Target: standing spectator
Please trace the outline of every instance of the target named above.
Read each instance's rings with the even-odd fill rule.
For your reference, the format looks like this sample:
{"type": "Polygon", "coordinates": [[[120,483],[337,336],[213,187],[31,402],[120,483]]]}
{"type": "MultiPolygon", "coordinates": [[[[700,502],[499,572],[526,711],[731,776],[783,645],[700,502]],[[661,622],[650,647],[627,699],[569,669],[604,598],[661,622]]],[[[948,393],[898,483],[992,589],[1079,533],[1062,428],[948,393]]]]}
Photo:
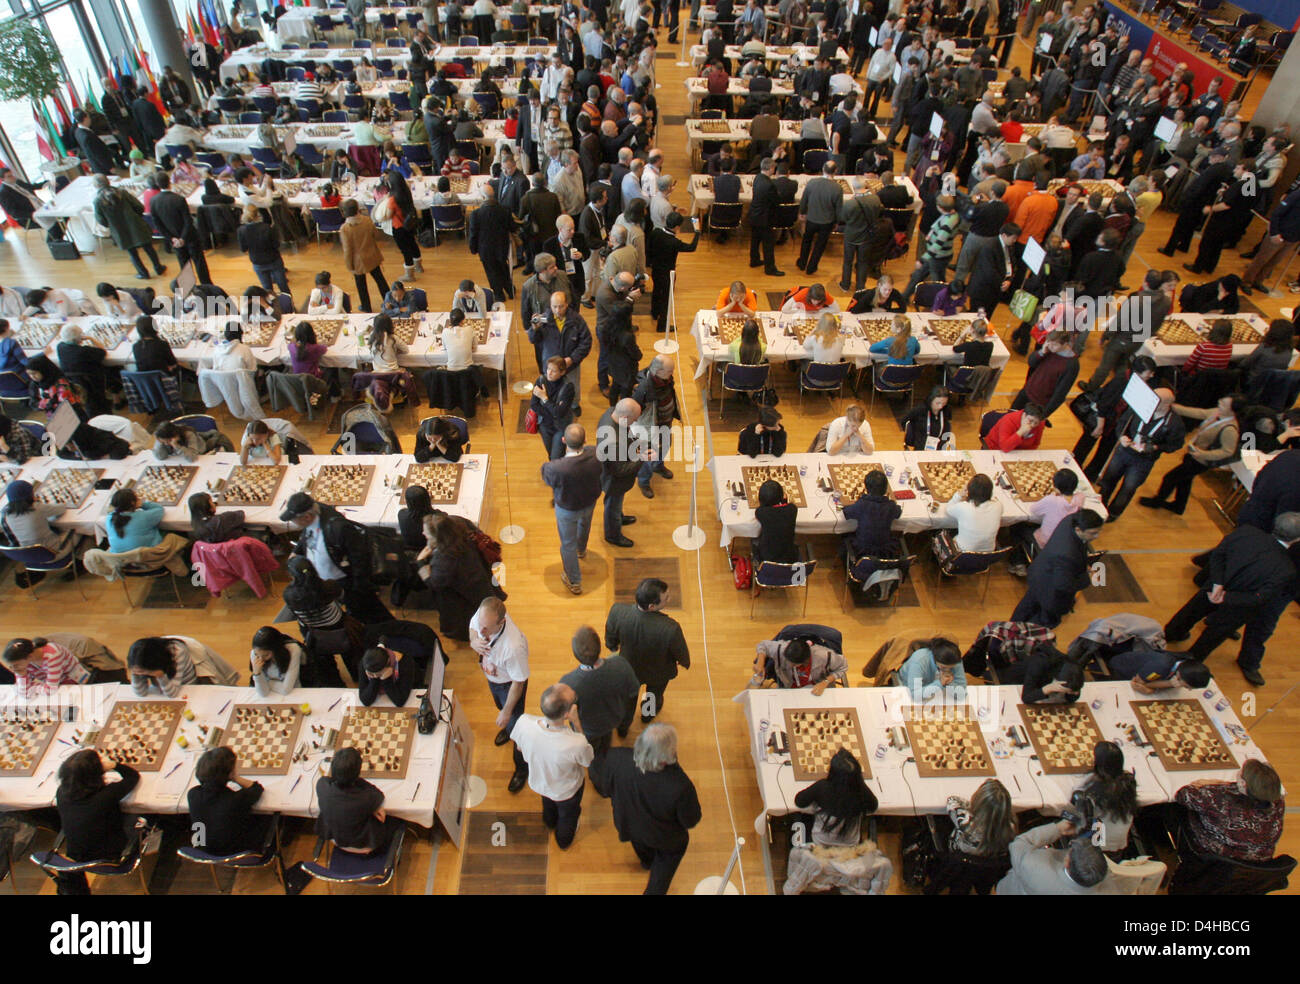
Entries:
{"type": "Polygon", "coordinates": [[[389,285],[382,271],[382,252],[376,227],[369,215],[361,214],[357,202],[350,198],[340,205],[344,221],[339,233],[345,267],[353,274],[361,310],[365,312],[373,312],[366,278],[368,274],[373,280],[381,298],[388,293],[389,285]]]}
{"type": "Polygon", "coordinates": [[[484,187],[485,202],[471,213],[469,220],[469,251],[479,256],[491,289],[498,298],[512,298],[516,295],[513,286],[510,263],[511,240],[516,221],[510,210],[497,202],[496,188],[489,184],[484,187]]]}
{"type": "MultiPolygon", "coordinates": [[[[632,667],[646,691],[641,701],[641,721],[648,724],[662,710],[666,686],[678,674],[678,666],[690,669],[690,654],[680,625],[662,611],[669,599],[668,585],[660,579],[646,578],[636,587],[635,604],[617,603],[610,608],[605,629],[605,643],[608,650],[620,652],[632,667]]],[[[637,708],[635,697],[626,705],[623,719],[618,728],[620,737],[626,736],[637,708]]]]}
{"type": "Polygon", "coordinates": [[[573,689],[563,684],[555,684],[542,693],[540,707],[543,717],[522,714],[513,726],[511,736],[527,762],[529,786],[542,797],[543,823],[555,832],[557,846],[565,850],[572,844],[581,812],[581,803],[586,779],[585,768],[591,765],[595,753],[582,732],[573,689]]]}
{"type": "Polygon", "coordinates": [[[1098,492],[1109,512],[1107,523],[1117,520],[1149,474],[1161,454],[1175,452],[1182,448],[1185,435],[1183,421],[1173,412],[1174,392],[1165,387],[1155,389],[1159,402],[1149,420],[1144,421],[1131,409],[1122,417],[1117,429],[1119,447],[1114,450],[1099,483],[1098,492]]]}
{"type": "Polygon", "coordinates": [[[565,457],[542,466],[542,481],[554,490],[554,508],[560,541],[563,567],[560,580],[574,595],[581,594],[582,575],[579,560],[586,555],[592,515],[600,495],[602,467],[594,447],[585,445],[586,432],[580,425],[571,423],[564,433],[565,457]]]}
{"type": "Polygon", "coordinates": [[[111,187],[105,174],[97,174],[94,179],[95,186],[98,190],[94,202],[95,219],[101,225],[107,227],[115,244],[127,252],[136,270],[136,279],[148,279],[148,274],[139,254],[142,250],[152,264],[155,276],[163,276],[166,268],[161,264],[152,244],[152,232],[144,218],[144,207],[134,196],[121,189],[111,187]]]}
{"type": "Polygon", "coordinates": [[[237,238],[241,251],[248,254],[254,271],[263,288],[269,290],[274,286],[289,294],[289,287],[286,269],[280,249],[281,240],[275,228],[264,220],[264,212],[254,204],[244,206],[242,217],[243,221],[238,231],[237,238]]]}
{"type": "Polygon", "coordinates": [[[640,685],[635,672],[625,658],[617,654],[601,659],[601,640],[595,629],[589,626],[581,626],[573,635],[571,647],[578,666],[559,681],[573,689],[582,718],[583,732],[594,751],[592,774],[593,784],[602,795],[609,795],[598,775],[601,761],[609,751],[613,733],[623,718],[628,701],[635,701],[640,685]]]}
{"type": "Polygon", "coordinates": [[[152,177],[159,190],[149,205],[149,212],[158,230],[170,243],[182,268],[188,263],[192,263],[197,283],[208,284],[212,282],[201,245],[201,241],[186,199],[170,189],[170,178],[166,172],[159,172],[152,177]]]}
{"type": "MultiPolygon", "coordinates": [[[[480,605],[469,624],[470,645],[477,654],[494,702],[499,712],[495,720],[499,729],[493,744],[500,746],[511,740],[511,733],[525,709],[529,676],[529,649],[527,639],[507,612],[504,603],[497,597],[487,597],[480,605]]],[[[517,744],[513,748],[514,772],[508,784],[508,791],[515,794],[523,788],[529,773],[528,764],[517,744]]]]}

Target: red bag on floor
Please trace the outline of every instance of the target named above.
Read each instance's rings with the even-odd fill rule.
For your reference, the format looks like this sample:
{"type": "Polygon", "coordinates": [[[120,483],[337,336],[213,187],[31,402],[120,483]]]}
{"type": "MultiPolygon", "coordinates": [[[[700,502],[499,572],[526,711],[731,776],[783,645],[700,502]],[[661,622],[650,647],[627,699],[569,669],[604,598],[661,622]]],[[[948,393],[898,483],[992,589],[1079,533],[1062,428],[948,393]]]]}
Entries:
{"type": "Polygon", "coordinates": [[[751,587],[752,579],[752,570],[750,558],[736,555],[733,559],[733,577],[735,588],[739,590],[747,590],[751,587]]]}

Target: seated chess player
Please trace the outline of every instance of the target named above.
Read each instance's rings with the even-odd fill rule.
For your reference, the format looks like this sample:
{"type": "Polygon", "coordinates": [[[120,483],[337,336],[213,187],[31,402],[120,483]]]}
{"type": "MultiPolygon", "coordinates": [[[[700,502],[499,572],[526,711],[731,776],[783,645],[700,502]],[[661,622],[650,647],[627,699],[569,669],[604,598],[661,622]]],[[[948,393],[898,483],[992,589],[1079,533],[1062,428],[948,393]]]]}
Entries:
{"type": "Polygon", "coordinates": [[[317,824],[317,834],[332,841],[337,848],[353,853],[375,855],[386,851],[401,821],[394,817],[389,817],[383,807],[384,795],[376,786],[360,777],[362,759],[357,749],[349,746],[338,750],[334,755],[330,767],[330,774],[317,780],[317,801],[319,810],[317,824]]]}
{"type": "Polygon", "coordinates": [[[128,652],[127,663],[131,686],[136,695],[143,698],[153,693],[170,698],[177,698],[183,686],[201,682],[188,646],[176,638],[146,637],[133,642],[128,652]]]}
{"type": "Polygon", "coordinates": [[[869,454],[874,453],[874,442],[870,424],[866,421],[863,409],[858,404],[851,404],[846,410],[844,415],[833,420],[828,427],[826,439],[826,454],[837,455],[858,453],[869,454]]]}
{"type": "Polygon", "coordinates": [[[280,435],[272,429],[262,420],[254,420],[247,425],[241,439],[240,458],[240,465],[257,464],[268,464],[277,465],[281,463],[283,455],[283,441],[280,435]]]}
{"type": "Polygon", "coordinates": [[[1062,820],[1056,823],[1038,826],[1018,836],[1009,846],[1012,868],[997,884],[996,895],[1097,895],[1126,894],[1126,890],[1118,879],[1111,875],[1107,857],[1086,837],[1077,837],[1078,832],[1070,821],[1062,820]],[[1068,848],[1060,849],[1052,846],[1060,839],[1070,839],[1068,848]]]}
{"type": "MultiPolygon", "coordinates": [[[[1084,675],[1081,666],[1049,645],[1038,645],[1032,649],[1027,659],[1020,665],[1023,675],[1021,698],[1025,703],[1073,703],[1078,700],[1084,681],[1084,675]]],[[[1006,680],[1010,676],[1004,672],[1003,676],[1006,680]]]]}
{"type": "Polygon", "coordinates": [[[969,801],[960,796],[948,796],[946,803],[946,811],[953,828],[948,845],[949,850],[972,856],[991,859],[1005,856],[1010,843],[1018,834],[1010,793],[997,778],[989,778],[980,784],[969,801]]]}
{"type": "Polygon", "coordinates": [[[1202,856],[1258,863],[1272,859],[1282,832],[1285,803],[1280,779],[1273,767],[1257,759],[1246,759],[1238,778],[1229,781],[1197,780],[1179,789],[1175,795],[1175,804],[1180,807],[1186,839],[1182,847],[1202,856]]]}
{"type": "Polygon", "coordinates": [[[305,657],[301,643],[272,626],[263,626],[253,635],[250,653],[250,670],[251,682],[259,696],[288,695],[299,686],[300,670],[305,657]]]}
{"type": "Polygon", "coordinates": [[[219,430],[199,432],[187,426],[170,421],[165,421],[154,432],[155,442],[152,452],[156,459],[163,461],[175,458],[186,464],[192,464],[198,456],[215,452],[234,450],[230,442],[219,430]]]}
{"type": "Polygon", "coordinates": [[[1141,694],[1153,694],[1160,691],[1183,688],[1195,691],[1207,686],[1211,678],[1210,669],[1203,663],[1180,654],[1151,649],[1139,644],[1129,651],[1115,654],[1106,660],[1115,679],[1130,679],[1134,690],[1141,694]]]}
{"type": "Polygon", "coordinates": [[[714,308],[720,316],[726,315],[752,317],[757,313],[759,303],[756,293],[747,287],[743,282],[738,280],[720,292],[714,308]]]}
{"type": "Polygon", "coordinates": [[[1046,423],[1046,412],[1038,405],[1030,403],[1020,410],[1012,410],[1006,413],[998,420],[984,437],[984,443],[988,450],[1007,452],[1022,450],[1033,450],[1039,448],[1046,423]]]}
{"type": "MultiPolygon", "coordinates": [[[[1123,751],[1112,741],[1101,741],[1094,746],[1092,771],[1076,790],[1091,802],[1101,836],[1097,846],[1104,852],[1111,854],[1123,851],[1127,846],[1131,827],[1138,808],[1136,779],[1133,771],[1125,769],[1123,751]]],[[[1098,828],[1094,825],[1094,837],[1098,828]]]]}
{"type": "Polygon", "coordinates": [[[459,460],[463,454],[465,443],[458,426],[446,417],[436,416],[422,422],[417,432],[414,453],[415,460],[420,463],[432,461],[441,461],[454,462],[459,460]]]}
{"type": "Polygon", "coordinates": [[[929,640],[918,640],[919,647],[912,652],[899,669],[899,676],[902,684],[908,691],[914,701],[927,701],[937,697],[963,702],[967,683],[962,662],[962,653],[956,644],[942,636],[929,640]]]}
{"type": "Polygon", "coordinates": [[[31,639],[19,638],[11,639],[0,655],[0,663],[12,675],[19,696],[25,700],[54,692],[59,686],[84,684],[89,681],[90,673],[69,649],[41,637],[31,639]]]}
{"type": "Polygon", "coordinates": [[[253,808],[261,798],[264,790],[262,784],[238,776],[238,756],[226,745],[207,750],[199,759],[195,771],[196,785],[188,791],[187,800],[195,847],[214,855],[227,856],[246,851],[256,851],[261,848],[273,818],[273,814],[254,814],[253,808]]]}
{"type": "MultiPolygon", "coordinates": [[[[131,842],[131,831],[138,818],[122,811],[120,804],[138,784],[140,776],[136,770],[90,748],[72,753],[59,768],[55,805],[59,814],[61,834],[64,839],[63,855],[74,861],[115,860],[121,857],[131,842]],[[115,772],[117,781],[106,782],[104,776],[115,772]]],[[[83,872],[57,875],[58,895],[90,895],[87,877],[83,872]]]]}
{"type": "Polygon", "coordinates": [[[218,513],[211,495],[206,492],[191,494],[187,501],[191,520],[191,536],[196,542],[219,543],[237,539],[248,534],[244,525],[245,511],[237,509],[226,509],[218,513]]]}
{"type": "Polygon", "coordinates": [[[395,280],[383,299],[381,312],[390,316],[406,318],[415,317],[423,310],[427,308],[424,292],[420,291],[408,290],[406,284],[400,280],[395,280]]]}
{"type": "Polygon", "coordinates": [[[331,283],[331,274],[327,271],[320,271],[315,278],[315,285],[309,296],[306,312],[309,315],[343,315],[349,306],[346,293],[331,283]]]}
{"type": "Polygon", "coordinates": [[[828,294],[824,285],[819,282],[812,285],[795,290],[782,306],[781,311],[785,313],[814,313],[825,311],[832,313],[839,313],[841,309],[836,298],[828,294]]]}
{"type": "Polygon", "coordinates": [[[1008,531],[1010,539],[1021,546],[1025,562],[1009,564],[1010,571],[1017,576],[1025,576],[1035,552],[1045,547],[1060,522],[1080,510],[1085,500],[1084,494],[1078,491],[1078,474],[1070,468],[1060,468],[1054,474],[1052,480],[1053,491],[1034,502],[1027,503],[1023,506],[1037,522],[1029,521],[1012,524],[1008,531]]]}
{"type": "Polygon", "coordinates": [[[359,698],[363,705],[370,706],[382,695],[387,696],[394,706],[401,707],[406,703],[412,689],[422,676],[416,661],[402,653],[381,645],[368,648],[361,657],[359,680],[359,698]]]}
{"type": "Polygon", "coordinates": [[[752,458],[762,455],[781,456],[786,452],[788,434],[781,423],[782,415],[773,407],[759,407],[757,414],[757,420],[747,426],[740,433],[738,440],[738,454],[745,454],[752,458]]]}
{"type": "MultiPolygon", "coordinates": [[[[42,547],[54,554],[56,558],[62,558],[77,548],[82,537],[75,530],[57,531],[50,526],[49,520],[67,512],[70,507],[65,504],[35,502],[34,488],[30,482],[16,480],[9,483],[5,490],[6,504],[0,512],[0,520],[20,547],[42,547]]],[[[70,570],[67,575],[70,579],[74,576],[70,570]]]]}
{"type": "Polygon", "coordinates": [[[797,520],[797,507],[788,501],[781,483],[769,478],[761,484],[758,494],[759,505],[755,508],[755,518],[759,525],[759,532],[751,544],[752,563],[755,569],[764,561],[786,564],[797,563],[800,558],[795,539],[795,528],[797,520]]]}
{"type": "Polygon", "coordinates": [[[900,545],[892,530],[892,523],[901,517],[901,507],[888,496],[888,480],[883,471],[873,470],[864,475],[862,493],[855,502],[843,505],[844,519],[856,522],[856,530],[844,535],[844,543],[851,556],[898,557],[900,545]]]}
{"type": "Polygon", "coordinates": [[[953,538],[956,548],[962,551],[985,552],[997,550],[997,539],[1003,513],[1002,503],[993,498],[993,482],[987,475],[977,474],[970,479],[965,489],[956,492],[946,506],[946,513],[956,524],[956,532],[953,538]]]}
{"type": "Polygon", "coordinates": [[[919,405],[907,414],[902,421],[905,450],[952,450],[956,444],[952,428],[952,411],[949,405],[949,395],[942,386],[935,386],[931,390],[925,403],[919,405]]]}
{"type": "Polygon", "coordinates": [[[770,640],[758,643],[753,675],[749,687],[762,687],[771,682],[778,688],[787,689],[811,688],[812,694],[820,696],[833,681],[847,686],[848,663],[843,655],[817,643],[811,643],[804,639],[770,640]]]}
{"type": "Polygon", "coordinates": [[[801,790],[795,796],[795,806],[802,810],[814,810],[814,820],[809,842],[824,846],[857,846],[862,839],[862,820],[875,812],[878,806],[877,798],[865,783],[861,764],[847,748],[842,747],[831,757],[826,776],[801,790]]]}

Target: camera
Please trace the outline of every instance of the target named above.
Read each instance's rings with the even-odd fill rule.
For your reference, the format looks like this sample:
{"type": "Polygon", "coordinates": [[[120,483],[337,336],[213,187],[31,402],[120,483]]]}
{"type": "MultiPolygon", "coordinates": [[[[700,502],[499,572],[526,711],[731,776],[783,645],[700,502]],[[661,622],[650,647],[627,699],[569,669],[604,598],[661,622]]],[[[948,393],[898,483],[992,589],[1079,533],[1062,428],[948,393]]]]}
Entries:
{"type": "Polygon", "coordinates": [[[632,289],[642,289],[648,280],[647,274],[643,273],[638,273],[634,275],[632,289]]]}
{"type": "Polygon", "coordinates": [[[533,314],[531,318],[531,322],[534,326],[542,324],[546,322],[546,316],[542,314],[533,314]]]}

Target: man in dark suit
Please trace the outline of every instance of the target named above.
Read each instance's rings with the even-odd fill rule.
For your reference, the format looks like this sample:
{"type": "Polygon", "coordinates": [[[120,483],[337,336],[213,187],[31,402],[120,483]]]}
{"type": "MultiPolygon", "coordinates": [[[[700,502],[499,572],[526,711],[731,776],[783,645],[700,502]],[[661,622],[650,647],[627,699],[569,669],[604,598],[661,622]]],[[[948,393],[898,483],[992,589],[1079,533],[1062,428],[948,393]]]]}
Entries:
{"type": "Polygon", "coordinates": [[[490,184],[485,187],[485,203],[469,214],[469,251],[479,256],[491,288],[498,297],[514,298],[514,292],[509,261],[510,234],[516,222],[511,212],[497,201],[495,190],[490,184]]]}
{"type": "Polygon", "coordinates": [[[134,120],[137,131],[144,144],[142,148],[147,154],[162,137],[166,131],[164,120],[155,105],[147,99],[144,94],[138,94],[131,104],[131,115],[134,120]]]}
{"type": "Polygon", "coordinates": [[[555,257],[560,270],[567,275],[571,293],[575,300],[585,297],[585,264],[591,253],[582,234],[576,231],[574,221],[569,215],[561,215],[556,222],[556,235],[550,237],[542,243],[541,252],[550,254],[555,257]]]}
{"type": "Polygon", "coordinates": [[[639,735],[634,747],[612,749],[595,770],[601,777],[601,785],[612,800],[613,819],[620,840],[630,842],[640,862],[650,872],[644,895],[665,895],[689,843],[689,829],[699,823],[702,815],[695,787],[677,761],[677,735],[671,724],[652,724],[639,735]]]}
{"type": "Polygon", "coordinates": [[[1088,252],[1076,268],[1074,279],[1083,284],[1083,297],[1100,298],[1112,294],[1118,285],[1123,269],[1117,249],[1121,235],[1114,229],[1103,229],[1096,241],[1096,248],[1088,252]]]}
{"type": "Polygon", "coordinates": [[[603,161],[603,152],[599,135],[592,127],[591,118],[585,113],[577,118],[577,130],[579,134],[578,149],[582,174],[585,185],[590,185],[596,178],[598,168],[603,161]]]}
{"type": "Polygon", "coordinates": [[[24,228],[31,228],[33,221],[32,216],[44,203],[34,194],[37,190],[45,186],[47,182],[34,184],[20,180],[15,172],[5,169],[0,177],[0,206],[8,216],[24,228]]]}
{"type": "Polygon", "coordinates": [[[568,425],[564,434],[565,457],[544,463],[541,472],[543,482],[554,490],[554,505],[563,566],[561,581],[574,595],[581,594],[581,571],[579,560],[586,555],[592,515],[602,490],[602,462],[598,459],[595,447],[585,445],[585,429],[577,423],[568,425]]]}
{"type": "Polygon", "coordinates": [[[741,187],[740,177],[735,172],[735,160],[733,156],[721,161],[719,172],[712,179],[715,203],[726,204],[738,204],[741,187]]]}
{"type": "Polygon", "coordinates": [[[1103,518],[1093,510],[1085,509],[1059,523],[1047,543],[1029,566],[1026,592],[1012,614],[1010,621],[1027,622],[1054,629],[1073,608],[1075,595],[1089,585],[1089,544],[1097,538],[1103,525],[1103,518]]]}
{"type": "Polygon", "coordinates": [[[1233,167],[1228,162],[1228,154],[1221,146],[1209,151],[1207,166],[1191,180],[1183,194],[1178,218],[1173,226],[1167,243],[1157,251],[1171,257],[1178,251],[1188,251],[1193,235],[1205,220],[1204,209],[1213,204],[1221,186],[1231,179],[1233,167]]]}
{"type": "Polygon", "coordinates": [[[629,548],[634,544],[622,531],[623,526],[634,524],[637,519],[622,512],[626,493],[631,490],[643,460],[638,451],[638,441],[631,429],[641,415],[640,403],[626,397],[608,408],[600,419],[597,429],[597,453],[602,465],[602,485],[604,496],[604,538],[611,544],[629,548]]]}
{"type": "MultiPolygon", "coordinates": [[[[605,629],[605,642],[609,651],[617,651],[630,663],[647,692],[641,702],[641,722],[648,725],[663,708],[665,687],[678,674],[678,666],[690,669],[690,654],[680,625],[662,611],[669,598],[668,585],[662,580],[647,577],[637,587],[634,604],[616,603],[610,608],[605,629]]],[[[626,737],[638,704],[630,701],[618,730],[620,737],[626,737]]]]}
{"type": "Polygon", "coordinates": [[[1077,210],[1069,216],[1062,229],[1062,236],[1071,252],[1072,280],[1084,257],[1097,247],[1097,239],[1105,225],[1105,216],[1101,213],[1102,197],[1101,192],[1094,192],[1088,196],[1086,206],[1081,212],[1077,210]]]}
{"type": "Polygon", "coordinates": [[[342,582],[344,604],[349,614],[366,624],[392,620],[392,615],[379,599],[372,581],[372,565],[369,538],[366,528],[345,518],[336,508],[318,503],[306,492],[298,492],[291,495],[280,515],[280,519],[302,532],[292,552],[296,555],[306,557],[322,580],[342,582]]]}
{"type": "Polygon", "coordinates": [[[1300,512],[1287,512],[1277,515],[1270,534],[1250,525],[1239,526],[1225,537],[1213,551],[1195,580],[1201,589],[1173,617],[1165,627],[1166,640],[1172,644],[1187,639],[1194,625],[1204,619],[1204,629],[1186,654],[1188,658],[1204,662],[1211,653],[1237,630],[1242,629],[1242,645],[1236,662],[1248,682],[1259,687],[1265,683],[1260,671],[1265,645],[1276,626],[1277,620],[1296,594],[1296,569],[1286,551],[1300,540],[1300,512]]]}
{"type": "Polygon", "coordinates": [[[501,174],[490,182],[496,188],[496,200],[516,216],[520,214],[522,199],[529,190],[529,182],[527,176],[520,171],[517,159],[511,155],[502,158],[501,174]]]}
{"type": "Polygon", "coordinates": [[[764,158],[760,164],[760,172],[754,180],[750,215],[751,235],[749,264],[751,268],[763,265],[765,274],[769,276],[784,276],[785,272],[777,269],[775,261],[775,236],[771,225],[779,199],[772,177],[776,166],[771,158],[764,158]],[[763,253],[760,258],[760,246],[763,253]]]}
{"type": "Polygon", "coordinates": [[[170,243],[175,250],[179,265],[183,268],[187,262],[191,263],[198,283],[207,284],[212,282],[200,242],[198,232],[185,198],[170,190],[170,182],[168,173],[160,171],[152,175],[160,191],[150,202],[149,212],[158,230],[170,243]]]}
{"type": "Polygon", "coordinates": [[[1172,411],[1175,396],[1172,390],[1161,387],[1154,390],[1160,402],[1148,421],[1143,421],[1132,409],[1122,416],[1117,427],[1118,443],[1101,477],[1098,492],[1109,512],[1108,523],[1117,520],[1148,476],[1160,454],[1175,453],[1183,447],[1185,428],[1181,418],[1172,411]]]}
{"type": "Polygon", "coordinates": [[[1015,243],[1021,228],[1013,223],[1006,223],[1002,227],[998,236],[977,246],[967,287],[972,310],[984,310],[986,317],[992,317],[995,309],[1008,295],[1015,272],[1015,243]]]}
{"type": "Polygon", "coordinates": [[[540,361],[543,366],[552,357],[558,356],[566,361],[566,378],[574,387],[573,409],[575,417],[581,416],[581,386],[580,369],[582,361],[589,355],[592,347],[591,333],[578,307],[570,306],[568,293],[560,288],[551,294],[549,311],[540,322],[534,314],[525,325],[529,341],[540,349],[540,361]]]}
{"type": "Polygon", "coordinates": [[[1238,515],[1238,525],[1251,525],[1266,531],[1272,529],[1276,517],[1282,513],[1300,511],[1300,449],[1291,449],[1283,452],[1267,464],[1256,476],[1249,498],[1238,515]]]}
{"type": "Polygon", "coordinates": [[[79,110],[76,114],[75,138],[82,157],[93,172],[107,175],[112,173],[114,165],[112,155],[105,143],[90,127],[90,117],[87,111],[79,110]]]}
{"type": "Polygon", "coordinates": [[[580,214],[578,221],[578,233],[582,236],[589,253],[584,269],[583,279],[585,290],[581,300],[584,306],[593,308],[595,288],[602,262],[599,251],[602,245],[608,240],[608,226],[605,210],[608,198],[608,188],[604,183],[598,182],[588,187],[588,204],[580,214]]]}

